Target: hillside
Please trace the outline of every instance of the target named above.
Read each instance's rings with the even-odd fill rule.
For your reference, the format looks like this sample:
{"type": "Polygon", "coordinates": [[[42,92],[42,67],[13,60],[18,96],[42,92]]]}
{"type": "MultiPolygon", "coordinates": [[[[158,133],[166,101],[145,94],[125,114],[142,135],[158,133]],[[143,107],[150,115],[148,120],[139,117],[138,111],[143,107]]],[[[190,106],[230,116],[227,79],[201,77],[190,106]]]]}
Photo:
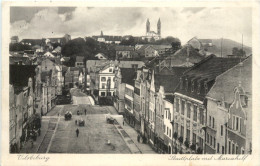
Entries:
{"type": "MultiPolygon", "coordinates": [[[[232,54],[232,50],[235,46],[236,47],[240,49],[242,48],[242,44],[235,41],[228,39],[223,39],[222,44],[222,53],[223,57],[225,57],[232,54]]],[[[212,46],[210,47],[206,47],[207,51],[206,50],[207,54],[215,54],[215,55],[220,57],[221,55],[221,39],[211,39],[212,41],[212,46]]],[[[251,53],[252,55],[252,48],[244,45],[243,48],[246,53],[246,54],[248,57],[251,53]]]]}

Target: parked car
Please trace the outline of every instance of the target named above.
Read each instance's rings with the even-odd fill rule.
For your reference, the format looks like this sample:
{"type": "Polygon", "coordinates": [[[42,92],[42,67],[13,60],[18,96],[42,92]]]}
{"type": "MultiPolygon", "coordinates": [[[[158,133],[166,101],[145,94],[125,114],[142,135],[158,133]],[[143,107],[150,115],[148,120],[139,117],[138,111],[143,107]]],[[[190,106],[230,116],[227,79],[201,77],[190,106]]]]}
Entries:
{"type": "Polygon", "coordinates": [[[79,122],[79,126],[85,126],[85,121],[82,119],[80,119],[79,122]]]}
{"type": "Polygon", "coordinates": [[[71,120],[72,116],[72,113],[67,111],[64,116],[65,118],[65,120],[71,120]]]}

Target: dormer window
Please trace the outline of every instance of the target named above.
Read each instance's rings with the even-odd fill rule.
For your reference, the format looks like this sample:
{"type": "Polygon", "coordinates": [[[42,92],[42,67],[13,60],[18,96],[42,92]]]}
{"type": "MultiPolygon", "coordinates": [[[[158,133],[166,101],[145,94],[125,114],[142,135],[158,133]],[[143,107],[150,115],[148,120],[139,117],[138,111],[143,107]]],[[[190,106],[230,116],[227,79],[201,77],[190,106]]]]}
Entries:
{"type": "Polygon", "coordinates": [[[191,84],[191,92],[194,92],[194,81],[192,81],[191,84]]]}
{"type": "Polygon", "coordinates": [[[185,90],[188,91],[188,78],[186,78],[185,82],[186,80],[185,84],[186,82],[185,86],[185,90]]]}
{"type": "Polygon", "coordinates": [[[200,94],[201,85],[199,81],[198,83],[197,94],[200,94]]]}
{"type": "Polygon", "coordinates": [[[206,94],[208,93],[208,87],[207,82],[204,82],[205,95],[206,94]]]}

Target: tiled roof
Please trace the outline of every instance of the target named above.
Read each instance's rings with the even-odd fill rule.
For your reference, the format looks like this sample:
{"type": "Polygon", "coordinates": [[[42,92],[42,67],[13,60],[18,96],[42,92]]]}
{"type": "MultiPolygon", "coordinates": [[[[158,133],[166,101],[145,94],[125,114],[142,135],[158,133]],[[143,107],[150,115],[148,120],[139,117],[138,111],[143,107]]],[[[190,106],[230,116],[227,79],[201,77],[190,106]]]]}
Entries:
{"type": "Polygon", "coordinates": [[[134,85],[134,78],[136,77],[136,73],[135,69],[131,68],[120,68],[121,71],[122,81],[120,82],[125,83],[130,85],[134,85]]]}
{"type": "Polygon", "coordinates": [[[197,51],[192,47],[188,45],[186,45],[181,49],[176,52],[171,56],[168,58],[167,59],[168,62],[170,59],[171,66],[186,66],[187,62],[193,64],[195,64],[199,62],[206,57],[203,56],[197,51]]]}
{"type": "Polygon", "coordinates": [[[9,83],[15,86],[24,87],[28,86],[28,80],[31,76],[32,80],[36,74],[35,70],[37,66],[35,65],[10,65],[9,77],[10,81],[9,83]]]}
{"type": "Polygon", "coordinates": [[[212,87],[207,95],[207,96],[222,102],[223,98],[222,100],[223,97],[225,101],[226,102],[230,104],[233,102],[234,98],[233,93],[234,95],[234,88],[239,86],[239,82],[241,82],[241,87],[244,89],[245,93],[250,93],[251,96],[252,94],[252,56],[251,56],[243,61],[242,60],[242,65],[238,64],[217,77],[215,83],[212,87]]]}
{"type": "Polygon", "coordinates": [[[167,73],[159,72],[157,74],[156,73],[154,78],[155,80],[155,88],[157,92],[162,85],[164,88],[165,93],[174,93],[179,83],[180,78],[182,75],[187,69],[188,68],[180,67],[176,67],[171,69],[171,74],[167,73]]]}
{"type": "Polygon", "coordinates": [[[205,98],[207,91],[205,91],[204,83],[207,83],[208,90],[208,92],[214,83],[216,77],[231,68],[238,64],[241,60],[237,58],[221,58],[213,56],[209,56],[200,62],[190,69],[185,72],[184,73],[182,78],[185,80],[188,79],[188,87],[187,91],[185,88],[186,86],[186,82],[184,81],[182,89],[179,85],[176,91],[187,96],[203,101],[205,98]],[[194,87],[194,92],[191,92],[191,81],[193,80],[195,84],[194,87]],[[199,81],[201,85],[200,93],[197,93],[197,87],[199,81]]]}

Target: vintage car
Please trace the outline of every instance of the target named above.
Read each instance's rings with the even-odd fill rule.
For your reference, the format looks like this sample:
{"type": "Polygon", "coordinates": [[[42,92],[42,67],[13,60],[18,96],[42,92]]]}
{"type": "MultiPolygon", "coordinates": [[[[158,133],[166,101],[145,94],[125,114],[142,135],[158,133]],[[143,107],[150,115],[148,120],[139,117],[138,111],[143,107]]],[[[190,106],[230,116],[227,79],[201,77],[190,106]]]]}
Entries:
{"type": "Polygon", "coordinates": [[[72,116],[72,113],[71,112],[67,111],[64,116],[65,118],[65,120],[71,120],[72,116]]]}
{"type": "Polygon", "coordinates": [[[106,118],[107,123],[112,124],[114,124],[114,118],[113,118],[109,116],[109,117],[106,118]]]}
{"type": "Polygon", "coordinates": [[[78,122],[79,126],[85,126],[85,121],[82,119],[81,118],[78,122]]]}

